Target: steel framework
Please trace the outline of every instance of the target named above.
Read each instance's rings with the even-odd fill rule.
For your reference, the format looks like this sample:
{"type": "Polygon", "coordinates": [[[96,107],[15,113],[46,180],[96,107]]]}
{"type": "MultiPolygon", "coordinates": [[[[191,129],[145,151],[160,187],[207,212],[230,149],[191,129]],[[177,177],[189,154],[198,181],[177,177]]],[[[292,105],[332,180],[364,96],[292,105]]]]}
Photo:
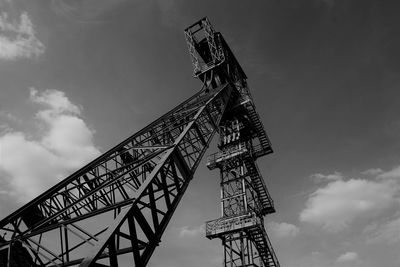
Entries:
{"type": "Polygon", "coordinates": [[[257,112],[246,81],[247,77],[220,33],[215,32],[206,17],[185,30],[186,37],[194,69],[194,75],[200,78],[209,77],[211,72],[215,77],[210,83],[228,82],[234,86],[240,97],[232,98],[219,124],[220,140],[218,146],[220,151],[208,157],[207,167],[211,170],[217,168],[220,172],[221,200],[221,218],[206,223],[206,236],[211,239],[220,237],[224,249],[223,266],[264,266],[279,267],[280,265],[265,230],[263,218],[267,214],[275,212],[274,205],[257,165],[256,159],[273,152],[267,135],[257,112]]]}
{"type": "MultiPolygon", "coordinates": [[[[251,157],[257,157],[272,152],[269,142],[258,116],[245,83],[245,75],[221,35],[215,32],[207,19],[203,19],[185,30],[185,35],[188,42],[195,73],[203,82],[203,88],[196,94],[141,130],[91,162],[10,215],[0,221],[0,266],[14,267],[47,266],[110,266],[115,267],[119,266],[121,255],[131,255],[135,267],[146,266],[178,204],[183,195],[215,133],[219,131],[223,135],[223,127],[232,112],[242,112],[252,126],[249,134],[256,142],[248,149],[252,149],[251,157]],[[199,40],[191,30],[197,26],[204,34],[204,39],[199,40]]],[[[252,190],[250,185],[246,191],[255,193],[253,199],[249,199],[247,203],[255,203],[243,206],[240,201],[236,201],[237,205],[229,204],[233,209],[227,208],[224,214],[238,214],[248,207],[260,212],[255,214],[266,214],[273,206],[260,175],[258,189],[252,190]],[[268,203],[259,201],[266,198],[268,203]]],[[[240,232],[241,240],[248,240],[247,248],[257,250],[263,260],[262,247],[253,241],[260,236],[269,256],[271,246],[264,232],[246,231],[240,232]]],[[[242,167],[246,169],[247,177],[245,183],[253,183],[254,178],[259,172],[253,160],[243,157],[242,167]]],[[[224,238],[224,246],[232,248],[229,252],[234,253],[233,245],[236,241],[237,232],[232,232],[224,238]]],[[[263,225],[258,215],[254,217],[257,225],[263,225]]],[[[214,166],[218,165],[219,156],[214,159],[214,166]]]]}

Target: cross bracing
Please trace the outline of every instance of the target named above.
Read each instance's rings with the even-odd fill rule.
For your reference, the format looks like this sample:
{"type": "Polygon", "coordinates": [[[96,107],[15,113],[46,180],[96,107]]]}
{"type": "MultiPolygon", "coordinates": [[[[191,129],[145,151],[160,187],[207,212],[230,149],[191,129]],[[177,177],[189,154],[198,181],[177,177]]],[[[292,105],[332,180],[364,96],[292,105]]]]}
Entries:
{"type": "Polygon", "coordinates": [[[144,266],[159,242],[162,234],[209,144],[228,102],[232,89],[228,84],[215,89],[205,88],[188,100],[67,178],[0,222],[1,236],[6,235],[0,246],[0,250],[12,249],[14,243],[21,243],[31,253],[33,264],[41,266],[92,266],[95,261],[102,258],[109,258],[111,266],[115,266],[119,253],[133,253],[136,266],[144,266]],[[100,215],[104,217],[105,226],[101,227],[100,223],[95,231],[83,226],[84,222],[100,215]],[[46,245],[46,237],[51,241],[59,232],[58,247],[46,245]],[[91,248],[96,251],[86,256],[79,255],[81,250],[87,253],[91,248]],[[119,246],[124,239],[131,242],[125,247],[119,246]]]}
{"type": "Polygon", "coordinates": [[[220,152],[210,157],[207,165],[210,169],[221,168],[221,186],[224,193],[222,200],[223,210],[222,218],[207,223],[207,238],[222,238],[224,250],[224,265],[229,266],[280,266],[263,226],[263,216],[275,211],[272,201],[255,160],[273,151],[247,86],[246,76],[221,34],[213,29],[208,19],[204,18],[185,30],[185,34],[194,69],[194,75],[203,81],[203,87],[199,92],[170,111],[34,199],[24,206],[0,221],[0,266],[14,267],[59,266],[103,266],[118,267],[121,263],[121,256],[129,255],[135,267],[146,266],[193,176],[215,133],[219,133],[224,143],[219,145],[220,152]],[[226,132],[234,121],[238,131],[237,135],[232,136],[226,132]]]}

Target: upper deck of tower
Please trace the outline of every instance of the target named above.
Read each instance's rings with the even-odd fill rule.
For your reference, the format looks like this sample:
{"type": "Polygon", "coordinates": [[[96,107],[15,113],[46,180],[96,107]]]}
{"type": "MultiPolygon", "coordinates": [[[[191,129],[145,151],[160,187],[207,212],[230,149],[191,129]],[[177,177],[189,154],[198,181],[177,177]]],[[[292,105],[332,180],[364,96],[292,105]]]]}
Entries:
{"type": "Polygon", "coordinates": [[[268,137],[256,108],[246,81],[247,77],[232,51],[226,42],[221,33],[215,31],[210,22],[207,18],[204,18],[185,29],[185,35],[193,66],[193,74],[205,83],[214,84],[214,87],[227,83],[235,88],[230,104],[226,111],[225,117],[234,116],[240,113],[248,123],[248,132],[253,140],[253,156],[256,158],[269,154],[273,152],[270,141],[268,137]]]}

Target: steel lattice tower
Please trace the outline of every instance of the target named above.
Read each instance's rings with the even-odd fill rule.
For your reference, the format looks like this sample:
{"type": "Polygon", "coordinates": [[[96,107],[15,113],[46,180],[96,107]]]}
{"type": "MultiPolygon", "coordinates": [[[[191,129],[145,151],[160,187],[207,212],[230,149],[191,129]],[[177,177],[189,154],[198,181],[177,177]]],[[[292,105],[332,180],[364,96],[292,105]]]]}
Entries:
{"type": "Polygon", "coordinates": [[[280,266],[265,230],[263,216],[275,212],[273,203],[257,165],[256,159],[273,152],[267,135],[257,112],[246,81],[247,77],[220,33],[215,32],[208,19],[204,18],[187,29],[185,31],[194,69],[194,75],[205,81],[210,80],[216,84],[227,82],[233,86],[238,96],[231,98],[218,126],[220,137],[218,147],[220,151],[208,157],[207,166],[210,170],[218,168],[220,173],[221,199],[221,218],[206,223],[206,235],[209,239],[220,238],[224,249],[223,266],[229,267],[238,266],[280,266]]]}
{"type": "MultiPolygon", "coordinates": [[[[220,33],[215,32],[206,18],[184,30],[193,62],[195,75],[203,81],[203,86],[199,92],[170,111],[34,199],[10,215],[0,221],[0,266],[10,267],[65,266],[118,267],[123,255],[130,255],[135,267],[146,266],[184,193],[215,133],[219,131],[222,139],[229,140],[229,127],[240,129],[240,137],[220,144],[222,153],[233,151],[236,139],[247,153],[231,154],[232,161],[217,155],[208,162],[209,168],[220,167],[222,183],[233,185],[237,178],[243,185],[239,191],[246,194],[245,199],[229,201],[229,205],[224,205],[223,217],[217,222],[229,222],[234,217],[242,226],[234,222],[232,231],[223,230],[220,223],[208,223],[215,226],[212,231],[207,231],[207,237],[222,237],[226,253],[237,251],[254,259],[256,249],[261,260],[267,266],[279,266],[262,225],[262,215],[273,211],[272,203],[254,160],[258,157],[272,152],[269,141],[253,105],[246,83],[246,77],[220,33]],[[244,249],[238,250],[231,245],[237,242],[238,235],[241,242],[252,243],[253,254],[247,254],[244,249]],[[236,178],[229,175],[238,170],[236,178]]],[[[234,256],[225,256],[225,263],[229,261],[239,266],[234,256]]],[[[230,194],[226,189],[223,194],[230,194]]]]}

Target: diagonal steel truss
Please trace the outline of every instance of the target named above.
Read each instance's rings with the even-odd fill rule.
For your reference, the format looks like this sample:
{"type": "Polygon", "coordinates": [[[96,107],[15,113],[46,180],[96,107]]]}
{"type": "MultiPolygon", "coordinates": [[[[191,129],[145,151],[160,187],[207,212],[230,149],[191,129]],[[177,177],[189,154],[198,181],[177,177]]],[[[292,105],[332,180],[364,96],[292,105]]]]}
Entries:
{"type": "Polygon", "coordinates": [[[129,257],[136,267],[146,266],[187,187],[214,134],[220,131],[222,144],[221,151],[209,157],[207,165],[210,169],[220,168],[222,197],[222,217],[207,223],[207,238],[222,238],[224,250],[224,266],[280,266],[263,226],[263,216],[274,211],[273,202],[255,162],[258,157],[272,153],[271,145],[256,110],[247,85],[246,76],[221,34],[215,31],[206,17],[184,30],[194,69],[194,75],[203,81],[204,86],[199,92],[146,127],[130,137],[48,190],[0,222],[0,266],[13,267],[61,266],[100,267],[108,266],[117,267],[122,265],[122,257],[129,257]],[[242,134],[227,133],[235,128],[242,134]]]}
{"type": "Polygon", "coordinates": [[[228,84],[215,88],[205,88],[183,103],[56,185],[0,222],[0,262],[7,262],[8,266],[118,266],[119,255],[130,253],[136,266],[145,266],[149,260],[192,177],[214,134],[227,106],[234,87],[228,84]]]}

